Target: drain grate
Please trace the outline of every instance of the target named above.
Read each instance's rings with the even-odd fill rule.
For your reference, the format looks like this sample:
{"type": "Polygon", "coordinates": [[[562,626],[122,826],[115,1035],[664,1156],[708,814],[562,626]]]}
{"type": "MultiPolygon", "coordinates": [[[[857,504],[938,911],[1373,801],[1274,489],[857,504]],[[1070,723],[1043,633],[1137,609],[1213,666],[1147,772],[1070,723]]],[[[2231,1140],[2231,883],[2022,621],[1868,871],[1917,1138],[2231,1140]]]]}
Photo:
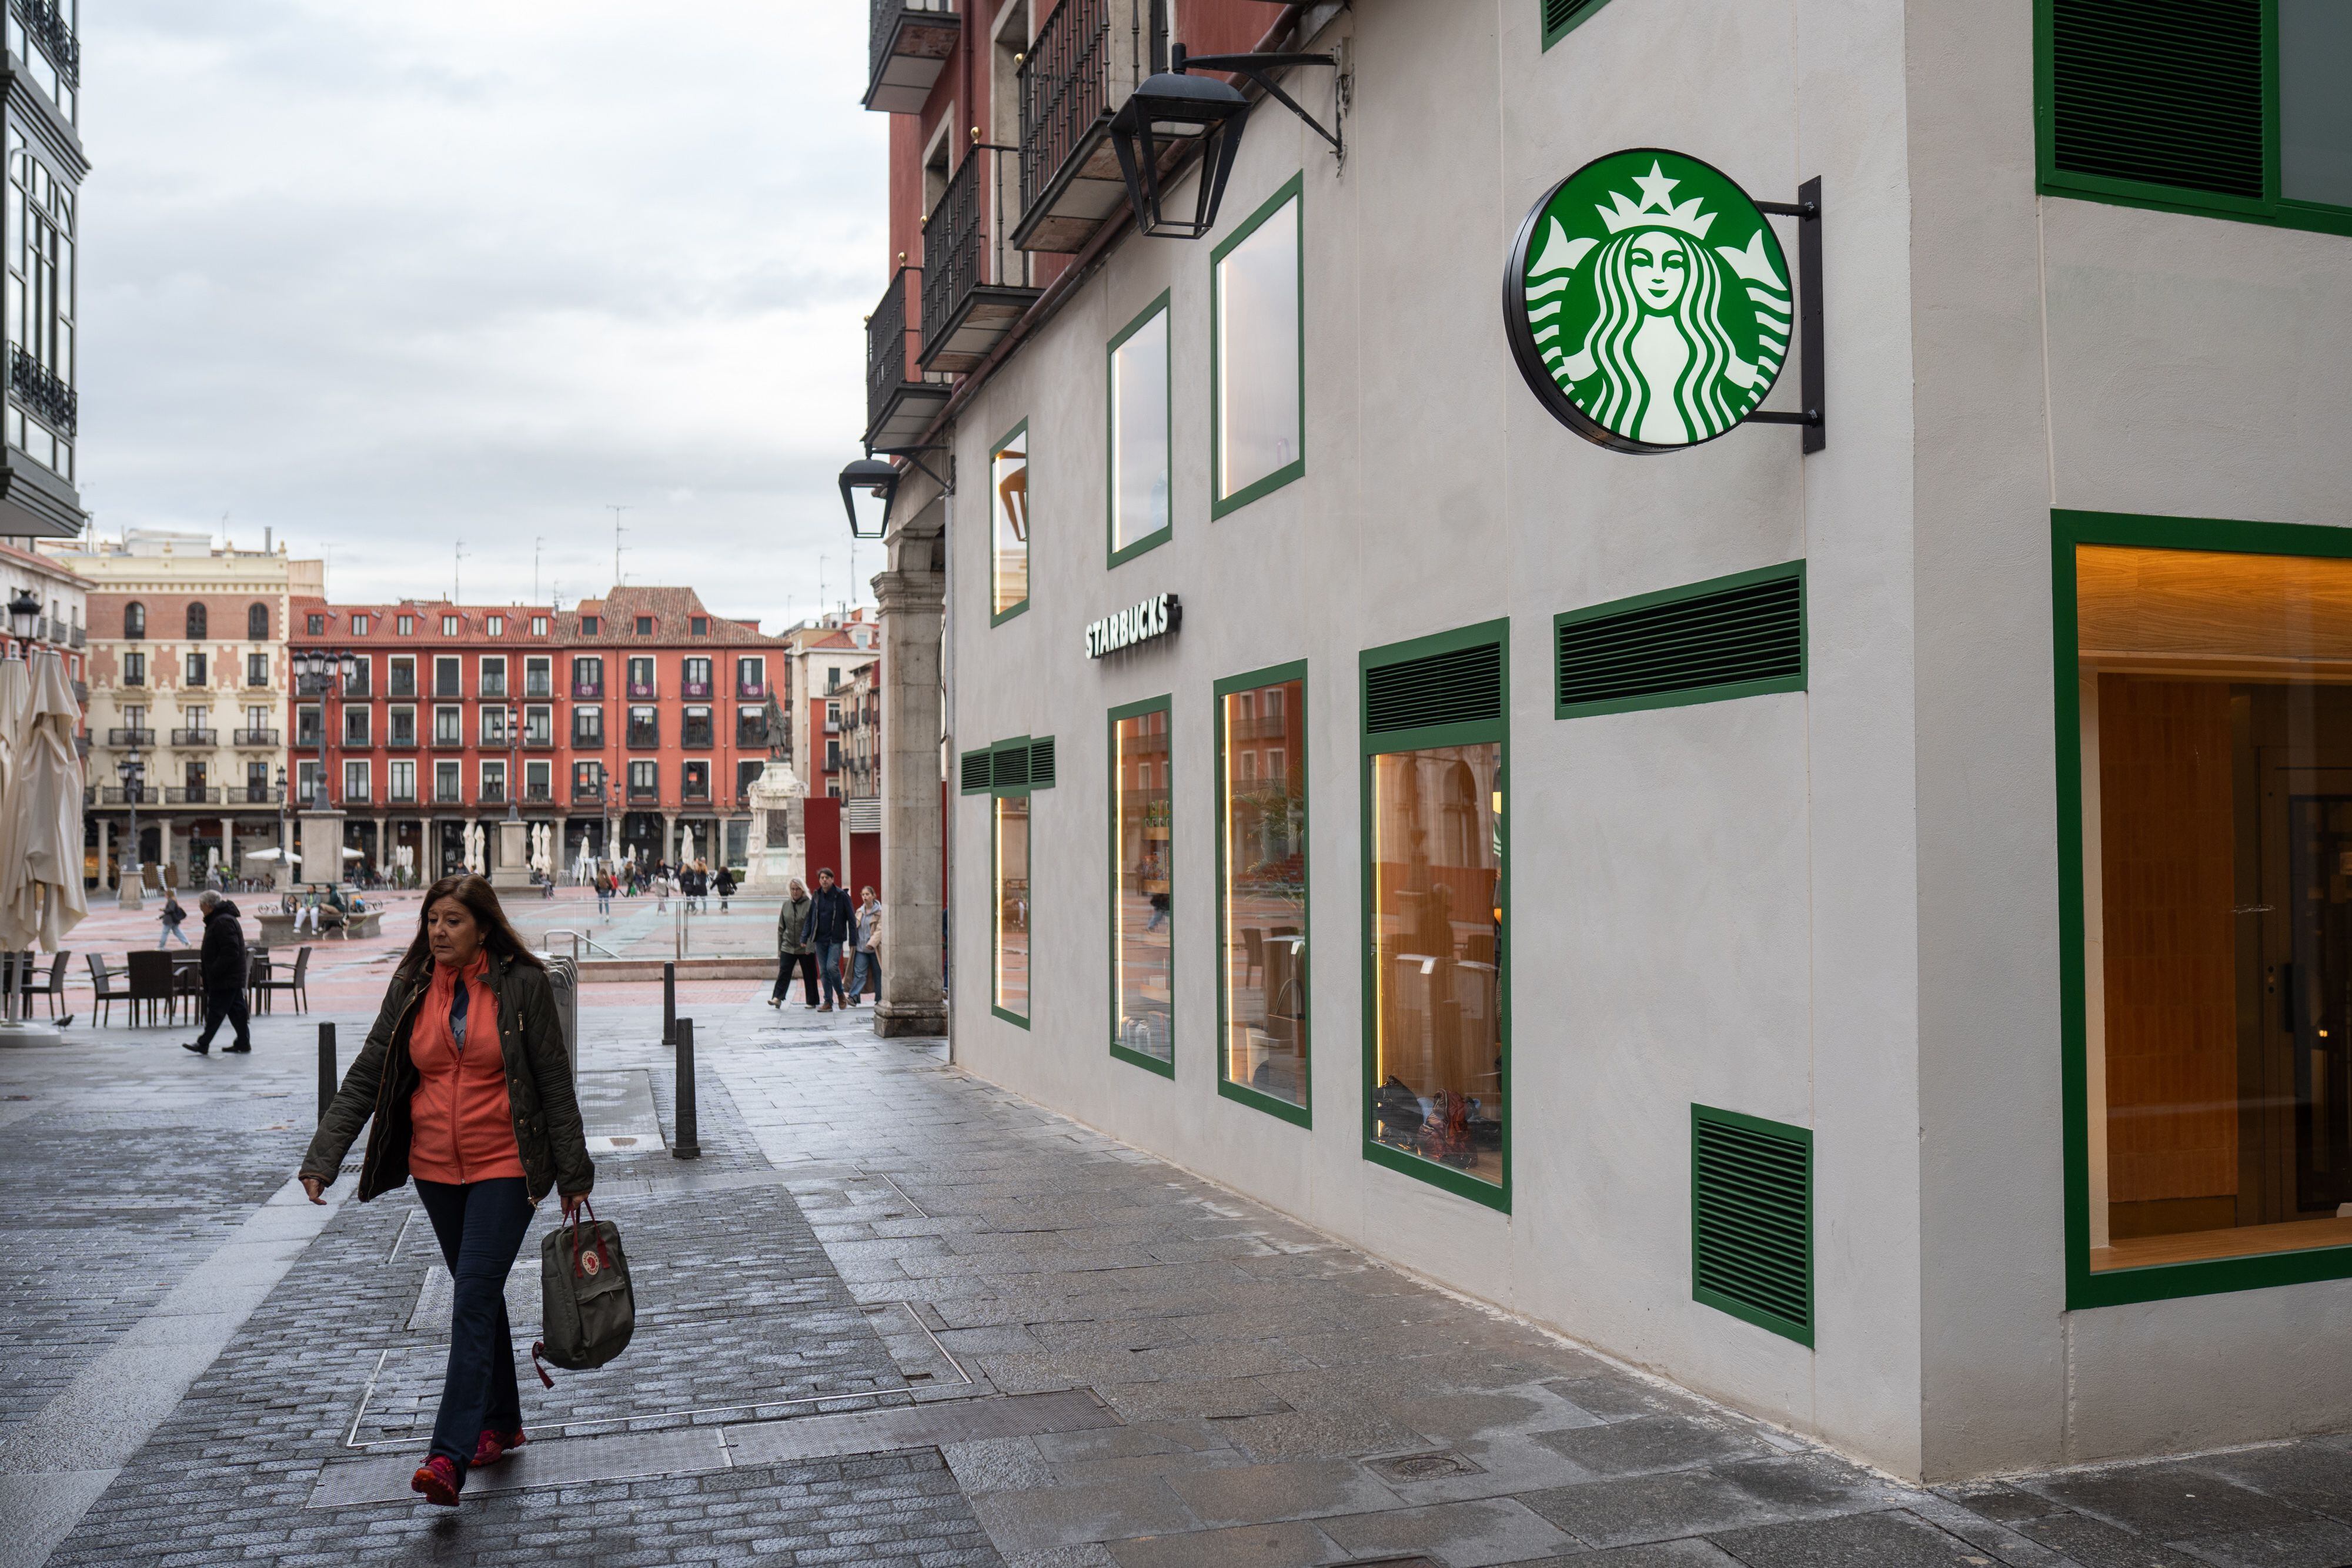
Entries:
{"type": "MultiPolygon", "coordinates": [[[[1365,1467],[1391,1480],[1421,1481],[1485,1473],[1482,1468],[1458,1453],[1442,1451],[1367,1461],[1365,1467]]],[[[1423,1558],[1395,1559],[1398,1563],[1419,1563],[1423,1558]]]]}

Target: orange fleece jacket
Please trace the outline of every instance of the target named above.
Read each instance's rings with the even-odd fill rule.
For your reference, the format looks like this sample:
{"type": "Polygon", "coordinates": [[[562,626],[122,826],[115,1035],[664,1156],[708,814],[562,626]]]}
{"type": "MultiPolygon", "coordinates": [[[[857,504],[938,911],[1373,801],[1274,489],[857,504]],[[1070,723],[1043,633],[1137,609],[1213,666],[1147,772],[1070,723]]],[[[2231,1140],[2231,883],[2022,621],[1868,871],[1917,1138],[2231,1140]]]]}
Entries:
{"type": "Polygon", "coordinates": [[[525,1176],[515,1137],[500,1042],[495,995],[484,980],[488,956],[482,952],[467,968],[463,977],[469,988],[466,1039],[460,1051],[448,1023],[458,977],[438,966],[412,1030],[409,1049],[420,1080],[412,1096],[411,1175],[421,1179],[454,1184],[525,1176]]]}

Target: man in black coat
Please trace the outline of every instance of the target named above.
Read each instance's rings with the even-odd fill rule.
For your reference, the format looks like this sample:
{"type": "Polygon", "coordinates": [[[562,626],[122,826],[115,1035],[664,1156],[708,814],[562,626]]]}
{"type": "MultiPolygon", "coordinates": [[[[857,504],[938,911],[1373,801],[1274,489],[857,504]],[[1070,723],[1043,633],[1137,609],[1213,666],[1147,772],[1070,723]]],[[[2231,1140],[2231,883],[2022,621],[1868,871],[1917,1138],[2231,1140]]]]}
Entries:
{"type": "Polygon", "coordinates": [[[205,929],[199,957],[206,1025],[197,1041],[185,1043],[184,1049],[208,1056],[212,1039],[225,1019],[234,1026],[235,1042],[224,1048],[225,1053],[251,1051],[247,991],[249,981],[249,960],[238,907],[216,892],[207,890],[199,900],[205,929]]]}
{"type": "Polygon", "coordinates": [[[818,883],[803,937],[817,948],[824,998],[820,1012],[847,1007],[841,967],[843,949],[855,932],[855,912],[847,893],[835,885],[832,870],[826,867],[818,872],[818,883]]]}

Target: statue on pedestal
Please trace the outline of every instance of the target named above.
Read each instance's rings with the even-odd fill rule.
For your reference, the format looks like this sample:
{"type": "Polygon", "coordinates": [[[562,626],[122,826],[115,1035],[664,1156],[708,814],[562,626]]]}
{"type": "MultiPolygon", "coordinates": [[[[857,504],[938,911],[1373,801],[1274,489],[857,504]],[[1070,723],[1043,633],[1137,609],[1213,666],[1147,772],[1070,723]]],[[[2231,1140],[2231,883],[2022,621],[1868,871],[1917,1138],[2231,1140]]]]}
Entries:
{"type": "Polygon", "coordinates": [[[769,761],[746,792],[751,814],[742,892],[748,895],[784,892],[805,858],[803,788],[791,767],[791,736],[772,695],[766,709],[769,761]]]}

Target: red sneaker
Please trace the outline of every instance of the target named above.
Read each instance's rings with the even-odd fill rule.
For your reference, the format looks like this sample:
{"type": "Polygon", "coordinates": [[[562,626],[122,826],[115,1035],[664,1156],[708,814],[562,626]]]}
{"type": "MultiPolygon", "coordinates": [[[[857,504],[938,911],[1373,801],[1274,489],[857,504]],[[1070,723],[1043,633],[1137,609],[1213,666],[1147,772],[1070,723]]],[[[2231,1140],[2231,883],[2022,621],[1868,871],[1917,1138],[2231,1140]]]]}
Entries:
{"type": "Polygon", "coordinates": [[[463,1482],[453,1461],[445,1456],[434,1455],[412,1477],[412,1489],[435,1506],[456,1507],[463,1482]]]}
{"type": "Polygon", "coordinates": [[[496,1463],[527,1442],[526,1435],[520,1429],[506,1434],[485,1428],[479,1435],[477,1448],[471,1461],[472,1468],[478,1469],[496,1463]]]}

